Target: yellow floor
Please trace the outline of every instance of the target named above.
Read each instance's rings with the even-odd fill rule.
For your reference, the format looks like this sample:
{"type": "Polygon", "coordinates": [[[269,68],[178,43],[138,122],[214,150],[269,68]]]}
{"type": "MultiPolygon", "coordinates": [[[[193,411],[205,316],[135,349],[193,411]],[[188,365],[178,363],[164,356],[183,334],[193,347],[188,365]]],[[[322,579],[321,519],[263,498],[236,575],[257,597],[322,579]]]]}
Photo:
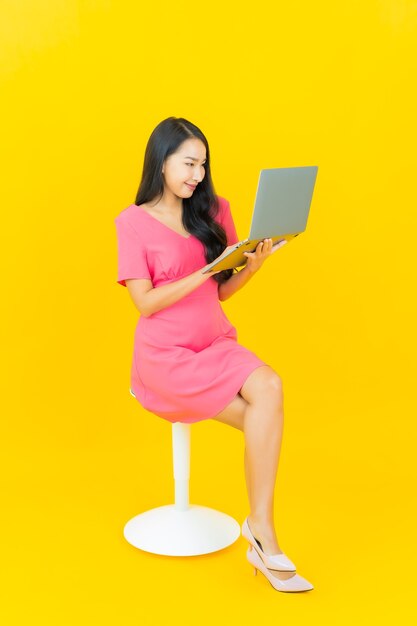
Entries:
{"type": "MultiPolygon", "coordinates": [[[[318,437],[311,439],[311,432],[297,432],[298,414],[293,411],[288,417],[276,488],[276,524],[281,547],[298,566],[298,572],[315,585],[313,592],[290,594],[276,592],[260,573],[255,578],[245,556],[247,544],[242,536],[230,548],[206,556],[181,558],[157,556],[132,548],[123,537],[123,524],[132,516],[151,507],[171,503],[173,495],[170,425],[143,411],[138,421],[128,419],[138,408],[126,401],[128,417],[122,416],[111,443],[108,438],[111,421],[103,422],[103,436],[84,433],[85,439],[76,442],[70,427],[67,442],[51,434],[42,439],[42,425],[33,424],[8,460],[14,474],[2,477],[2,541],[2,592],[1,613],[6,612],[3,624],[60,625],[147,624],[267,624],[271,623],[352,625],[398,621],[408,625],[416,615],[414,598],[415,564],[415,487],[411,475],[412,459],[403,417],[403,428],[385,429],[372,439],[375,449],[369,452],[370,437],[358,438],[358,426],[371,417],[361,413],[337,415],[338,427],[330,427],[332,416],[325,412],[311,420],[318,437]],[[346,425],[344,442],[339,441],[343,421],[346,425]],[[349,448],[357,436],[354,452],[349,448]],[[327,439],[319,435],[326,428],[327,439]]],[[[248,512],[243,470],[241,433],[225,425],[208,420],[192,428],[192,477],[190,485],[191,502],[221,509],[242,522],[248,512]],[[214,460],[210,446],[217,446],[214,460]]],[[[389,424],[390,415],[378,415],[380,423],[389,424]]]]}

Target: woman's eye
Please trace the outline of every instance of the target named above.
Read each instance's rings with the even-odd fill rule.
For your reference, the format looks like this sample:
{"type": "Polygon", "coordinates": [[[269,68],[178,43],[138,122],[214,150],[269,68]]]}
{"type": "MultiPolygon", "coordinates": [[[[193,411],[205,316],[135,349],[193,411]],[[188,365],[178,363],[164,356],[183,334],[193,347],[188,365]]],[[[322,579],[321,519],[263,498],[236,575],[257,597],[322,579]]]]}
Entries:
{"type": "MultiPolygon", "coordinates": [[[[192,166],[195,164],[191,163],[186,163],[186,165],[192,166]]],[[[202,166],[205,167],[206,163],[203,163],[202,166]]]]}

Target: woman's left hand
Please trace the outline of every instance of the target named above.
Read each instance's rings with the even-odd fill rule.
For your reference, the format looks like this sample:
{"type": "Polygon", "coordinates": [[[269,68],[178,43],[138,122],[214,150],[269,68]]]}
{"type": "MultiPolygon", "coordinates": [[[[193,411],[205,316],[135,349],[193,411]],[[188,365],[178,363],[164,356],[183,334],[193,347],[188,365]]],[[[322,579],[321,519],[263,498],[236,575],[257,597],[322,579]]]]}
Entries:
{"type": "Polygon", "coordinates": [[[288,242],[285,239],[272,245],[272,239],[264,239],[263,241],[259,242],[256,248],[255,252],[246,252],[242,253],[248,258],[246,265],[251,272],[255,272],[258,271],[266,259],[272,254],[280,247],[281,247],[288,242]]]}

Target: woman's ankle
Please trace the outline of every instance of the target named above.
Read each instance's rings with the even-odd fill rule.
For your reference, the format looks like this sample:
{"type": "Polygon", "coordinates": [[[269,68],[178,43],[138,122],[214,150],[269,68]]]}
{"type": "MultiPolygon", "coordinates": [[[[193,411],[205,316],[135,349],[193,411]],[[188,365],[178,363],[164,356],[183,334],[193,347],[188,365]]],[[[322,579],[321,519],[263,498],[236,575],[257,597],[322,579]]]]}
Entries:
{"type": "Polygon", "coordinates": [[[273,519],[269,518],[262,517],[255,514],[250,514],[247,519],[248,519],[248,523],[250,528],[254,527],[255,528],[261,530],[267,534],[272,534],[275,532],[273,519]]]}

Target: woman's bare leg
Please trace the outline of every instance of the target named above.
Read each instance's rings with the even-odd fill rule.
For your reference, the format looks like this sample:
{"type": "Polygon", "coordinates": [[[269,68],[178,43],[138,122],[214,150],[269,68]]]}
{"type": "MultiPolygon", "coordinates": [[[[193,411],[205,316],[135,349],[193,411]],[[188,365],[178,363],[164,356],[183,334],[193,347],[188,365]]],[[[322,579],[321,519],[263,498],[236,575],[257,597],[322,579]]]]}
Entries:
{"type": "Polygon", "coordinates": [[[274,554],[282,552],[278,543],[274,525],[274,492],[283,433],[283,392],[281,379],[270,366],[261,366],[253,371],[244,384],[240,392],[248,404],[245,411],[244,422],[244,431],[250,486],[250,514],[247,519],[253,535],[261,542],[265,554],[274,554]]]}
{"type": "Polygon", "coordinates": [[[274,527],[274,491],[283,430],[283,395],[281,379],[270,366],[262,366],[255,369],[246,380],[239,393],[223,411],[213,418],[244,432],[245,438],[244,463],[246,483],[251,512],[247,519],[252,532],[261,543],[265,553],[274,554],[281,552],[278,544],[274,527]]]}
{"type": "Polygon", "coordinates": [[[211,418],[234,427],[243,432],[244,428],[244,417],[246,408],[248,404],[242,397],[240,394],[237,394],[230,404],[225,407],[225,409],[213,418],[211,418]]]}
{"type": "MultiPolygon", "coordinates": [[[[216,416],[213,419],[229,425],[243,432],[244,430],[244,418],[246,409],[248,404],[239,393],[224,410],[216,416]]],[[[249,468],[247,450],[245,446],[244,455],[244,462],[245,478],[249,501],[251,501],[249,468]]]]}
{"type": "MultiPolygon", "coordinates": [[[[248,517],[248,523],[253,534],[261,543],[263,550],[266,554],[276,554],[281,552],[277,539],[274,524],[274,492],[283,432],[283,393],[281,379],[270,366],[261,366],[253,371],[245,382],[238,396],[219,414],[214,419],[230,425],[244,432],[245,440],[245,450],[244,461],[246,482],[251,511],[248,517]]],[[[273,572],[277,577],[283,579],[291,578],[295,573],[290,572],[273,572]]]]}

